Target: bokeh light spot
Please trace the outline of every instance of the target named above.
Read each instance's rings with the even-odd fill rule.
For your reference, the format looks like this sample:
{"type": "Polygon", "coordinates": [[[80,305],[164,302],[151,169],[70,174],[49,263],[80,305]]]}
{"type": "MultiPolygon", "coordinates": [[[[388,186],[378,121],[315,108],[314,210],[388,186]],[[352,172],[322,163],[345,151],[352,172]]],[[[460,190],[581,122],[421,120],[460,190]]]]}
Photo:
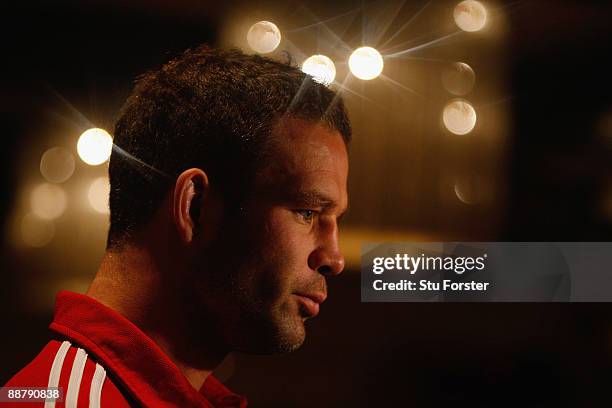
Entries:
{"type": "Polygon", "coordinates": [[[247,34],[247,42],[252,49],[258,53],[263,54],[269,53],[275,50],[279,45],[281,41],[281,34],[279,29],[274,23],[267,21],[260,21],[252,25],[247,34]]]}
{"type": "Polygon", "coordinates": [[[99,177],[92,182],[89,187],[88,192],[88,200],[92,208],[96,211],[100,213],[107,214],[109,213],[109,198],[110,186],[109,181],[107,177],[99,177]]]}
{"type": "Polygon", "coordinates": [[[461,62],[455,62],[443,70],[442,77],[442,81],[443,85],[447,91],[455,95],[460,96],[468,94],[473,88],[476,78],[473,69],[468,64],[461,62]]]}
{"type": "Polygon", "coordinates": [[[55,147],[46,151],[42,156],[40,162],[40,171],[43,177],[48,181],[54,183],[62,183],[69,179],[73,174],[75,167],[75,162],[71,153],[65,149],[60,147],[55,147]]]}
{"type": "Polygon", "coordinates": [[[455,22],[460,29],[467,32],[473,32],[481,30],[485,26],[487,19],[487,11],[483,4],[475,0],[465,0],[456,5],[454,9],[453,15],[455,22]]]}
{"type": "Polygon", "coordinates": [[[355,50],[351,55],[349,59],[349,67],[352,74],[358,78],[364,80],[370,80],[379,76],[383,70],[384,64],[381,54],[375,49],[371,47],[362,47],[355,50]]]}
{"type": "Polygon", "coordinates": [[[80,158],[86,163],[90,165],[98,165],[103,163],[108,160],[111,154],[113,142],[112,138],[106,130],[98,128],[91,128],[82,133],[77,144],[77,150],[80,158]]]}
{"type": "Polygon", "coordinates": [[[312,76],[317,82],[327,85],[330,85],[334,81],[336,74],[335,65],[331,59],[324,55],[313,55],[304,61],[302,67],[302,71],[307,74],[312,76]]]}
{"type": "Polygon", "coordinates": [[[458,99],[452,101],[445,106],[442,117],[445,127],[452,133],[458,135],[464,135],[470,133],[476,125],[477,117],[476,113],[472,105],[467,101],[458,99]]]}
{"type": "Polygon", "coordinates": [[[21,238],[24,244],[31,247],[38,248],[46,246],[53,238],[55,234],[55,228],[52,221],[40,218],[34,214],[28,213],[22,218],[20,226],[21,238]]]}
{"type": "Polygon", "coordinates": [[[67,205],[67,200],[66,195],[63,189],[55,184],[43,183],[34,188],[31,193],[30,201],[32,212],[38,217],[49,220],[57,218],[63,214],[67,205]]]}

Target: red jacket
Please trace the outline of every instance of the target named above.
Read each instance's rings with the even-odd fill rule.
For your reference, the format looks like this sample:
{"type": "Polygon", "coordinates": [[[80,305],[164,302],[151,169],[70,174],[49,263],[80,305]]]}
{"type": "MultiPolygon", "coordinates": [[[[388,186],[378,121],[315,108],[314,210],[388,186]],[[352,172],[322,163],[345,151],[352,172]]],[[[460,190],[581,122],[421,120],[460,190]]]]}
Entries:
{"type": "Polygon", "coordinates": [[[177,367],[149,337],[123,316],[89,297],[63,290],[57,296],[54,322],[49,326],[57,335],[56,339],[49,342],[35,359],[12,378],[5,387],[62,387],[64,402],[48,403],[15,403],[16,407],[114,407],[142,406],[149,407],[202,407],[245,408],[247,403],[245,398],[233,393],[210,374],[199,391],[193,388],[177,367]]]}

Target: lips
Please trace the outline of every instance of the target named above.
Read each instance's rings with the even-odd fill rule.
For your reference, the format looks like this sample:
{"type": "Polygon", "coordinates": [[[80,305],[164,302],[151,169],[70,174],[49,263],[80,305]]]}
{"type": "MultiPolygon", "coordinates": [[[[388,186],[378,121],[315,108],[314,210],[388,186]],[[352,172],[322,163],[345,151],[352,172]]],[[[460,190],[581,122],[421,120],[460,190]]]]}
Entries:
{"type": "Polygon", "coordinates": [[[320,304],[324,302],[326,298],[326,294],[322,293],[315,293],[303,294],[299,293],[294,295],[296,296],[300,305],[300,309],[303,314],[308,317],[312,317],[316,316],[319,312],[320,304]]]}

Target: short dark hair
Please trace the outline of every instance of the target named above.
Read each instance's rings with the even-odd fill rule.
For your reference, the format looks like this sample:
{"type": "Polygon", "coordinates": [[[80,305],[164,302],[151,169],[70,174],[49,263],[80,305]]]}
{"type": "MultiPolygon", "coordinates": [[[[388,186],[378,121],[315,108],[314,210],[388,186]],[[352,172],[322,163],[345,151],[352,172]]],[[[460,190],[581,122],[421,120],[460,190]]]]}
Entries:
{"type": "Polygon", "coordinates": [[[251,183],[254,172],[262,166],[262,154],[276,124],[285,116],[319,122],[340,133],[347,145],[351,138],[351,129],[342,98],[326,86],[318,83],[296,67],[256,55],[247,55],[238,50],[217,50],[204,45],[185,52],[157,70],[145,74],[138,78],[134,89],[121,111],[114,130],[114,146],[109,165],[110,191],[110,227],[106,249],[118,249],[131,240],[133,234],[148,223],[181,172],[192,167],[198,167],[207,172],[211,186],[226,196],[251,183]]]}

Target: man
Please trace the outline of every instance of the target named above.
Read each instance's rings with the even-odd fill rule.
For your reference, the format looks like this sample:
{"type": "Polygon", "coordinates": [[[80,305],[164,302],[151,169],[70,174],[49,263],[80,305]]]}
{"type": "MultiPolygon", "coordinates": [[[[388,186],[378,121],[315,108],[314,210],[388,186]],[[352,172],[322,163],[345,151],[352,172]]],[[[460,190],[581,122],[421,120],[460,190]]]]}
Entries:
{"type": "Polygon", "coordinates": [[[340,273],[345,263],[338,247],[338,223],[347,206],[348,145],[352,134],[341,98],[295,68],[262,57],[200,47],[141,77],[121,113],[114,131],[115,146],[109,164],[111,212],[107,251],[86,296],[62,291],[57,298],[55,319],[51,326],[56,336],[30,365],[17,374],[6,386],[62,387],[66,406],[195,406],[244,407],[247,400],[227,390],[211,373],[229,352],[266,353],[288,352],[297,349],[305,339],[304,321],[317,315],[327,295],[326,278],[340,273]]]}

